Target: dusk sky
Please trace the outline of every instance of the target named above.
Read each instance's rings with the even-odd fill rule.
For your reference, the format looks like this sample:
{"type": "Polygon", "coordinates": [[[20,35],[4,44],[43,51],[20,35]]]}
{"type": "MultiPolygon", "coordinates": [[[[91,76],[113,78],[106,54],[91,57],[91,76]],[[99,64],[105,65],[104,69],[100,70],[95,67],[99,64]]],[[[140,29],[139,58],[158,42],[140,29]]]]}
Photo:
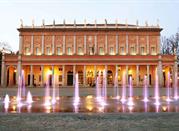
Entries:
{"type": "Polygon", "coordinates": [[[104,23],[104,19],[107,19],[108,23],[114,23],[116,18],[121,23],[125,23],[126,18],[129,24],[135,24],[138,18],[140,25],[144,25],[146,19],[150,25],[157,25],[157,19],[159,19],[160,26],[163,28],[162,35],[169,36],[176,33],[179,27],[179,0],[144,0],[146,1],[140,0],[0,0],[0,41],[8,42],[11,46],[13,51],[18,51],[19,40],[17,28],[19,27],[20,23],[20,19],[24,19],[23,20],[24,25],[31,25],[33,18],[36,25],[42,25],[42,19],[45,19],[45,24],[52,24],[54,18],[57,23],[62,23],[65,18],[67,23],[73,23],[75,18],[77,23],[83,23],[85,18],[88,23],[94,23],[95,18],[98,23],[104,23]]]}

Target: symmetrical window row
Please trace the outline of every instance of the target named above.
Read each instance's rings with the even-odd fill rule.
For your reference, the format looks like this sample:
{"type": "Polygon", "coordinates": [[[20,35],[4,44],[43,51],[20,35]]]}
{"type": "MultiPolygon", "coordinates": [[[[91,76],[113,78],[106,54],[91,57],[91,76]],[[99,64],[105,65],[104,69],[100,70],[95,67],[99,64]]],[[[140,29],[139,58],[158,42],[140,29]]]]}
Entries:
{"type": "MultiPolygon", "coordinates": [[[[137,53],[137,48],[135,46],[131,46],[128,50],[128,54],[133,55],[139,54],[142,55],[146,55],[147,53],[147,48],[145,46],[141,46],[138,50],[138,51],[137,53]]],[[[124,46],[120,46],[122,47],[119,47],[119,53],[117,54],[121,55],[125,55],[127,54],[126,52],[126,48],[124,46]]],[[[62,47],[58,47],[56,48],[55,49],[55,53],[53,54],[57,55],[61,55],[63,54],[63,50],[62,47]]],[[[155,55],[157,54],[157,50],[155,46],[151,46],[153,47],[150,47],[149,51],[151,55],[155,55]]],[[[89,55],[95,55],[95,51],[94,47],[89,47],[89,48],[86,54],[89,55]]],[[[99,48],[96,54],[101,55],[105,55],[105,48],[103,47],[99,47],[99,48]]],[[[77,50],[76,54],[79,55],[84,55],[84,48],[82,47],[78,47],[77,50]]],[[[113,47],[109,47],[108,55],[115,55],[116,53],[115,48],[113,47]]],[[[45,50],[44,54],[47,55],[52,55],[52,49],[50,47],[46,47],[45,50]]],[[[73,51],[72,47],[67,47],[66,55],[73,55],[73,51]]],[[[41,49],[40,47],[36,47],[35,50],[34,55],[41,55],[41,49]]],[[[26,55],[30,55],[31,53],[30,49],[31,48],[27,47],[26,46],[24,54],[26,55]]]]}

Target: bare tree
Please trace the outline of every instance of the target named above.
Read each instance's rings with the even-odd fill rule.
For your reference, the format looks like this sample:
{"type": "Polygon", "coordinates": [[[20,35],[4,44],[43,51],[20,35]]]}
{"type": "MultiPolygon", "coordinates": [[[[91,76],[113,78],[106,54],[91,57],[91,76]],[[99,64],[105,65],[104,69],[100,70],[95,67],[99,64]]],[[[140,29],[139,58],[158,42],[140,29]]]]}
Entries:
{"type": "Polygon", "coordinates": [[[171,55],[176,54],[178,57],[178,61],[179,59],[179,28],[178,31],[175,35],[173,35],[167,38],[166,37],[162,37],[161,42],[161,53],[164,54],[173,54],[171,55]]]}
{"type": "Polygon", "coordinates": [[[0,52],[13,53],[12,50],[11,46],[6,42],[0,42],[0,52]]]}

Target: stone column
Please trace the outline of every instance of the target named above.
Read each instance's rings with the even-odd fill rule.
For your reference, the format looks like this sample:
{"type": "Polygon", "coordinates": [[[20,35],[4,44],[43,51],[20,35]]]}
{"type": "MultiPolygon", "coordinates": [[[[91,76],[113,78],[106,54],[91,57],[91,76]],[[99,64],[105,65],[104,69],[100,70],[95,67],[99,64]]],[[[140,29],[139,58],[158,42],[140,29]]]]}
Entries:
{"type": "Polygon", "coordinates": [[[149,87],[149,79],[150,71],[150,67],[151,66],[147,65],[147,83],[149,87]]]}
{"type": "Polygon", "coordinates": [[[136,86],[139,87],[139,65],[136,65],[136,86]]]}
{"type": "Polygon", "coordinates": [[[34,82],[33,77],[33,65],[30,65],[30,87],[33,87],[33,80],[34,82]]]}
{"type": "Polygon", "coordinates": [[[54,65],[52,65],[52,86],[53,86],[55,79],[55,74],[54,69],[54,65]]]}
{"type": "Polygon", "coordinates": [[[95,56],[97,53],[97,35],[95,35],[94,42],[95,40],[94,44],[95,42],[95,46],[94,49],[95,47],[94,52],[95,56]]]}
{"type": "Polygon", "coordinates": [[[42,34],[42,45],[41,50],[41,54],[44,55],[44,34],[42,34]]]}
{"type": "Polygon", "coordinates": [[[136,45],[137,43],[136,48],[136,54],[139,54],[139,36],[137,34],[136,39],[136,45]]]}
{"type": "MultiPolygon", "coordinates": [[[[106,82],[105,80],[106,89],[108,86],[108,82],[107,75],[108,77],[107,69],[108,71],[107,66],[106,64],[105,67],[105,76],[106,82]]],[[[107,88],[105,92],[107,93],[107,88]]],[[[107,95],[107,94],[106,93],[106,95],[107,95]]]]}
{"type": "Polygon", "coordinates": [[[16,83],[20,83],[18,82],[19,78],[20,74],[21,76],[21,55],[19,53],[18,58],[17,73],[16,82],[16,83]]]}
{"type": "Polygon", "coordinates": [[[41,87],[45,86],[44,85],[44,67],[45,66],[41,65],[41,87]]]}
{"type": "Polygon", "coordinates": [[[149,55],[149,36],[147,34],[147,55],[149,55]]]}
{"type": "Polygon", "coordinates": [[[55,36],[53,34],[52,39],[52,55],[54,55],[55,51],[55,36]]]}
{"type": "Polygon", "coordinates": [[[158,66],[158,73],[159,83],[159,87],[163,87],[163,77],[162,64],[161,55],[159,55],[158,66]]]}
{"type": "Polygon", "coordinates": [[[84,65],[83,74],[83,85],[85,88],[86,84],[86,65],[84,65]]]}
{"type": "Polygon", "coordinates": [[[66,44],[65,46],[66,42],[65,43],[66,39],[66,36],[64,34],[63,39],[63,55],[65,55],[66,51],[65,52],[65,48],[66,44]]]}
{"type": "Polygon", "coordinates": [[[86,49],[86,35],[84,35],[84,54],[85,56],[87,52],[86,49]]]}
{"type": "MultiPolygon", "coordinates": [[[[115,80],[117,86],[118,84],[118,65],[116,65],[115,75],[117,76],[117,81],[115,80]]],[[[116,79],[116,78],[115,77],[115,79],[116,79]]]]}
{"type": "Polygon", "coordinates": [[[32,33],[31,40],[31,55],[33,55],[34,51],[33,52],[34,48],[34,35],[32,33]]]}
{"type": "Polygon", "coordinates": [[[1,72],[1,87],[4,87],[5,85],[5,57],[3,52],[2,54],[2,59],[1,72]]]}
{"type": "Polygon", "coordinates": [[[94,67],[94,78],[95,84],[98,82],[96,81],[97,79],[97,68],[95,64],[94,67]]]}
{"type": "Polygon", "coordinates": [[[75,85],[75,81],[76,73],[76,65],[73,65],[73,85],[75,85]]]}
{"type": "Polygon", "coordinates": [[[105,38],[105,55],[109,54],[108,53],[108,35],[106,33],[105,38]]]}
{"type": "Polygon", "coordinates": [[[126,54],[128,54],[128,34],[126,34],[126,54]]]}
{"type": "MultiPolygon", "coordinates": [[[[175,86],[177,87],[178,85],[178,67],[177,60],[177,56],[175,54],[175,59],[173,68],[173,72],[172,76],[174,76],[173,79],[173,85],[174,89],[176,89],[175,86]]],[[[178,93],[179,92],[175,93],[178,94],[178,93]]]]}
{"type": "Polygon", "coordinates": [[[126,65],[126,86],[128,83],[128,65],[126,65]]]}
{"type": "Polygon", "coordinates": [[[73,44],[74,48],[73,54],[76,54],[76,35],[74,35],[74,46],[73,44]]]}
{"type": "Polygon", "coordinates": [[[118,41],[119,37],[118,39],[118,34],[116,34],[116,55],[120,54],[119,53],[119,46],[118,41]]]}
{"type": "Polygon", "coordinates": [[[62,86],[65,86],[65,65],[62,65],[62,86]]]}
{"type": "Polygon", "coordinates": [[[22,52],[22,39],[23,41],[21,34],[19,37],[19,53],[21,56],[22,52]]]}

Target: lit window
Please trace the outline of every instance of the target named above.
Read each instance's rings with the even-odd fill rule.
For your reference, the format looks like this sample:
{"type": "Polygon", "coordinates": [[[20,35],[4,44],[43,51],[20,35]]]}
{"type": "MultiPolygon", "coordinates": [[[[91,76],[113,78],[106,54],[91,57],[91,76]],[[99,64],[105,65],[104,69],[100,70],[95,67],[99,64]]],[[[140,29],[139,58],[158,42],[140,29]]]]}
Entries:
{"type": "Polygon", "coordinates": [[[141,47],[141,55],[145,55],[144,47],[141,47]]]}
{"type": "Polygon", "coordinates": [[[59,75],[58,77],[58,81],[61,82],[62,82],[62,75],[59,75]]]}
{"type": "Polygon", "coordinates": [[[155,47],[151,47],[151,53],[152,55],[156,55],[156,52],[155,47]]]}
{"type": "Polygon", "coordinates": [[[67,55],[72,55],[71,47],[68,47],[67,50],[67,55]]]}
{"type": "Polygon", "coordinates": [[[121,55],[124,55],[125,54],[124,50],[124,47],[121,47],[120,49],[121,55]]]}
{"type": "Polygon", "coordinates": [[[114,55],[114,48],[112,47],[110,47],[110,55],[114,55]]]}
{"type": "Polygon", "coordinates": [[[79,47],[78,50],[78,55],[83,55],[82,47],[79,47]]]}
{"type": "Polygon", "coordinates": [[[59,47],[57,47],[57,55],[61,55],[62,53],[61,52],[61,48],[59,47]]]}
{"type": "Polygon", "coordinates": [[[89,54],[92,55],[94,54],[94,50],[93,47],[89,47],[89,54]]]}
{"type": "Polygon", "coordinates": [[[40,55],[39,47],[37,47],[36,50],[36,55],[40,55]]]}
{"type": "Polygon", "coordinates": [[[99,50],[99,55],[104,55],[104,51],[103,47],[100,47],[99,50]]]}
{"type": "Polygon", "coordinates": [[[134,47],[131,47],[130,51],[131,55],[135,55],[135,51],[134,47]]]}
{"type": "Polygon", "coordinates": [[[51,55],[50,48],[51,47],[47,47],[46,49],[46,53],[47,55],[51,55]]]}
{"type": "Polygon", "coordinates": [[[30,55],[30,50],[27,46],[25,49],[25,55],[30,55]]]}

